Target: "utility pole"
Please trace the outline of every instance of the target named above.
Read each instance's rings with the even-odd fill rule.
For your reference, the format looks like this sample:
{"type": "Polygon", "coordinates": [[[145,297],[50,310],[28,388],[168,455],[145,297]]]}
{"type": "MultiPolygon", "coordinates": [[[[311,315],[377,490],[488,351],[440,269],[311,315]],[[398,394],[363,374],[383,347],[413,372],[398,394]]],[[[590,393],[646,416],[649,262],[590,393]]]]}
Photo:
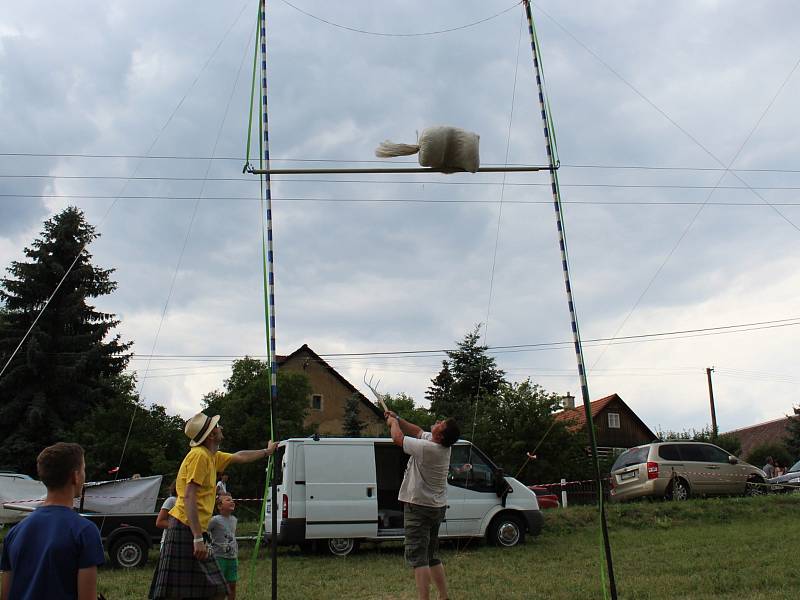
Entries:
{"type": "Polygon", "coordinates": [[[710,368],[706,368],[709,396],[711,414],[712,432],[712,439],[716,439],[718,434],[718,429],[716,419],[715,406],[711,374],[714,370],[714,366],[710,368]]]}

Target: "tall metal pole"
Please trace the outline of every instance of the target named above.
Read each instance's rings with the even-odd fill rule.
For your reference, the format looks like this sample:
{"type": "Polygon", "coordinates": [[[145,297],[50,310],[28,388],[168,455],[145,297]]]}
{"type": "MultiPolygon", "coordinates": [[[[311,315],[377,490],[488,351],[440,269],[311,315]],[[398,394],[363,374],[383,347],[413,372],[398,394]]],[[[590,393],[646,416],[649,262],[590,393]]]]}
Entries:
{"type": "MultiPolygon", "coordinates": [[[[264,185],[264,199],[266,206],[266,247],[267,279],[265,283],[267,298],[267,312],[268,360],[270,367],[270,407],[272,426],[271,435],[273,440],[277,439],[277,432],[274,426],[277,400],[277,375],[275,317],[274,268],[271,185],[269,170],[270,166],[268,123],[267,62],[266,17],[266,0],[261,0],[260,21],[261,65],[262,117],[263,138],[262,143],[263,149],[264,185]]],[[[277,527],[277,514],[280,509],[277,494],[277,480],[275,469],[281,468],[272,457],[273,464],[271,486],[271,599],[277,600],[277,546],[278,542],[277,527]]]]}
{"type": "Polygon", "coordinates": [[[595,473],[595,481],[597,486],[601,525],[609,588],[612,600],[616,600],[617,596],[612,557],[606,518],[604,496],[589,396],[588,385],[576,310],[574,303],[570,276],[565,228],[558,180],[556,156],[554,150],[555,140],[553,136],[551,119],[546,105],[539,54],[538,42],[534,27],[529,0],[522,0],[527,18],[537,83],[539,103],[548,159],[551,167],[549,171],[562,261],[562,267],[569,309],[582,396],[595,473]]]}
{"type": "Polygon", "coordinates": [[[714,371],[714,367],[706,368],[707,379],[709,395],[711,417],[712,429],[712,439],[716,439],[718,435],[718,428],[716,419],[715,406],[711,373],[714,371]]]}

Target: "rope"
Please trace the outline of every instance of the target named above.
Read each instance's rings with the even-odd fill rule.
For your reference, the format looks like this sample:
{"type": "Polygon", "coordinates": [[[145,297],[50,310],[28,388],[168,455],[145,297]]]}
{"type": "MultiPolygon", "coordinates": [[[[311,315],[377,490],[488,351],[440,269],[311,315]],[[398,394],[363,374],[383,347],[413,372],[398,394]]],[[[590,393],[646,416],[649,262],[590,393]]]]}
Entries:
{"type": "MultiPolygon", "coordinates": [[[[483,343],[487,345],[491,306],[493,297],[493,288],[497,256],[501,231],[502,215],[506,178],[507,173],[503,173],[499,202],[495,241],[490,272],[490,277],[486,315],[484,326],[483,343]]],[[[513,120],[520,52],[520,46],[524,20],[520,24],[516,59],[510,111],[507,132],[507,142],[505,152],[505,163],[507,164],[509,156],[512,124],[513,120]]],[[[483,372],[482,363],[479,372],[476,392],[471,437],[471,442],[475,442],[475,430],[477,419],[477,412],[480,399],[480,391],[483,372]]],[[[468,462],[472,463],[472,444],[470,446],[468,462]]]]}
{"type": "Polygon", "coordinates": [[[617,596],[610,542],[609,542],[597,447],[590,405],[590,398],[576,310],[574,303],[569,268],[567,245],[557,172],[555,168],[557,159],[552,146],[552,118],[549,114],[549,109],[546,103],[542,80],[542,70],[539,57],[539,45],[534,26],[530,6],[530,0],[522,0],[528,22],[533,62],[536,75],[536,79],[547,154],[551,167],[550,171],[551,187],[554,205],[568,306],[570,314],[574,345],[577,361],[582,395],[586,416],[586,424],[590,441],[597,485],[602,538],[602,543],[608,575],[608,591],[606,587],[606,582],[602,576],[602,595],[606,598],[609,590],[612,599],[616,600],[617,596]]]}
{"type": "MultiPolygon", "coordinates": [[[[245,163],[242,172],[245,173],[249,167],[250,161],[251,138],[253,118],[253,111],[257,70],[257,61],[259,49],[260,31],[259,25],[260,15],[256,24],[253,64],[251,83],[251,87],[249,103],[247,136],[245,156],[245,163]]],[[[259,119],[259,132],[261,122],[259,119]]],[[[263,196],[260,193],[259,199],[263,196]]],[[[259,154],[260,161],[260,153],[259,154]]]]}
{"type": "MultiPolygon", "coordinates": [[[[136,179],[135,175],[143,164],[144,160],[151,152],[175,116],[209,64],[243,14],[246,3],[244,3],[238,15],[228,28],[221,39],[199,71],[187,90],[161,127],[142,158],[137,164],[131,177],[118,177],[126,180],[119,193],[114,199],[103,215],[98,225],[98,229],[105,221],[132,180],[136,179]]],[[[42,315],[74,268],[77,262],[88,244],[88,242],[79,249],[75,258],[69,266],[54,290],[38,313],[34,321],[24,335],[17,346],[0,371],[1,378],[35,327],[42,315]]]]}
{"type": "Polygon", "coordinates": [[[514,9],[521,2],[517,2],[513,5],[497,13],[467,24],[447,29],[423,32],[401,33],[396,33],[378,32],[360,29],[340,24],[317,16],[298,7],[287,0],[282,0],[283,3],[297,11],[313,19],[328,25],[356,33],[375,36],[386,37],[416,37],[437,35],[467,29],[494,19],[514,9]]]}
{"type": "MultiPolygon", "coordinates": [[[[502,220],[502,212],[507,173],[503,172],[500,192],[495,241],[490,272],[490,278],[485,321],[483,335],[484,348],[487,347],[490,316],[493,296],[493,287],[502,220]]],[[[520,23],[516,58],[509,119],[507,130],[507,140],[505,154],[505,164],[508,164],[512,128],[518,75],[520,49],[524,20],[520,23]]],[[[483,372],[483,362],[481,362],[477,382],[475,396],[472,428],[470,436],[470,443],[467,462],[471,464],[472,460],[473,445],[475,441],[475,433],[483,372]]],[[[469,538],[462,547],[459,539],[457,543],[457,551],[466,550],[473,538],[469,538]]],[[[472,474],[471,469],[466,477],[468,484],[472,474]]]]}
{"type": "MultiPolygon", "coordinates": [[[[174,291],[177,278],[185,253],[191,233],[199,208],[200,202],[203,197],[208,177],[213,161],[209,158],[199,192],[195,201],[178,259],[174,268],[168,292],[153,341],[150,357],[147,361],[137,394],[137,397],[141,400],[153,357],[174,291]]],[[[211,152],[212,158],[216,152],[230,107],[239,79],[244,61],[243,57],[236,75],[215,139],[211,152]]],[[[113,481],[116,481],[119,475],[136,416],[139,409],[138,401],[134,406],[126,435],[113,481]]],[[[105,525],[106,517],[104,516],[100,528],[105,525]]]]}
{"type": "MultiPolygon", "coordinates": [[[[783,81],[753,126],[733,157],[724,168],[718,179],[696,211],[641,293],[613,335],[612,340],[620,333],[652,287],[664,268],[688,234],[716,191],[721,188],[721,183],[729,173],[734,174],[731,169],[777,99],[793,75],[800,65],[800,60],[798,60],[783,81]]],[[[591,371],[595,368],[605,354],[611,343],[608,344],[600,352],[591,366],[591,371]]],[[[765,201],[767,205],[775,211],[797,230],[799,228],[786,217],[771,203],[765,201]]]]}

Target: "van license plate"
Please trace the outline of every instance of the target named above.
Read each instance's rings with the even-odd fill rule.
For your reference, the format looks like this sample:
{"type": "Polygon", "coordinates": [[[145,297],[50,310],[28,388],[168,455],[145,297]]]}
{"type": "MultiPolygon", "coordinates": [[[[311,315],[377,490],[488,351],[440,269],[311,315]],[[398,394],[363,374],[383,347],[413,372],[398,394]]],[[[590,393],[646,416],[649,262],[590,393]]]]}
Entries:
{"type": "Polygon", "coordinates": [[[636,475],[636,471],[630,471],[621,474],[620,479],[624,481],[625,480],[634,478],[636,475]]]}

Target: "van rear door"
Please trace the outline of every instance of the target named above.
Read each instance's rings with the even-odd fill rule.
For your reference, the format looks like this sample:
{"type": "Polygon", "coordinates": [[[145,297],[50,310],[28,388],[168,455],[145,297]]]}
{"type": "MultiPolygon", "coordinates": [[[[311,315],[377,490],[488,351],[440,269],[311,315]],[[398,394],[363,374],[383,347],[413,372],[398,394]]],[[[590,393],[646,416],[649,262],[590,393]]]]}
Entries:
{"type": "Polygon", "coordinates": [[[377,536],[377,492],[374,450],[372,444],[328,443],[324,440],[316,441],[310,439],[304,442],[306,512],[306,539],[346,538],[365,538],[377,536]]]}

